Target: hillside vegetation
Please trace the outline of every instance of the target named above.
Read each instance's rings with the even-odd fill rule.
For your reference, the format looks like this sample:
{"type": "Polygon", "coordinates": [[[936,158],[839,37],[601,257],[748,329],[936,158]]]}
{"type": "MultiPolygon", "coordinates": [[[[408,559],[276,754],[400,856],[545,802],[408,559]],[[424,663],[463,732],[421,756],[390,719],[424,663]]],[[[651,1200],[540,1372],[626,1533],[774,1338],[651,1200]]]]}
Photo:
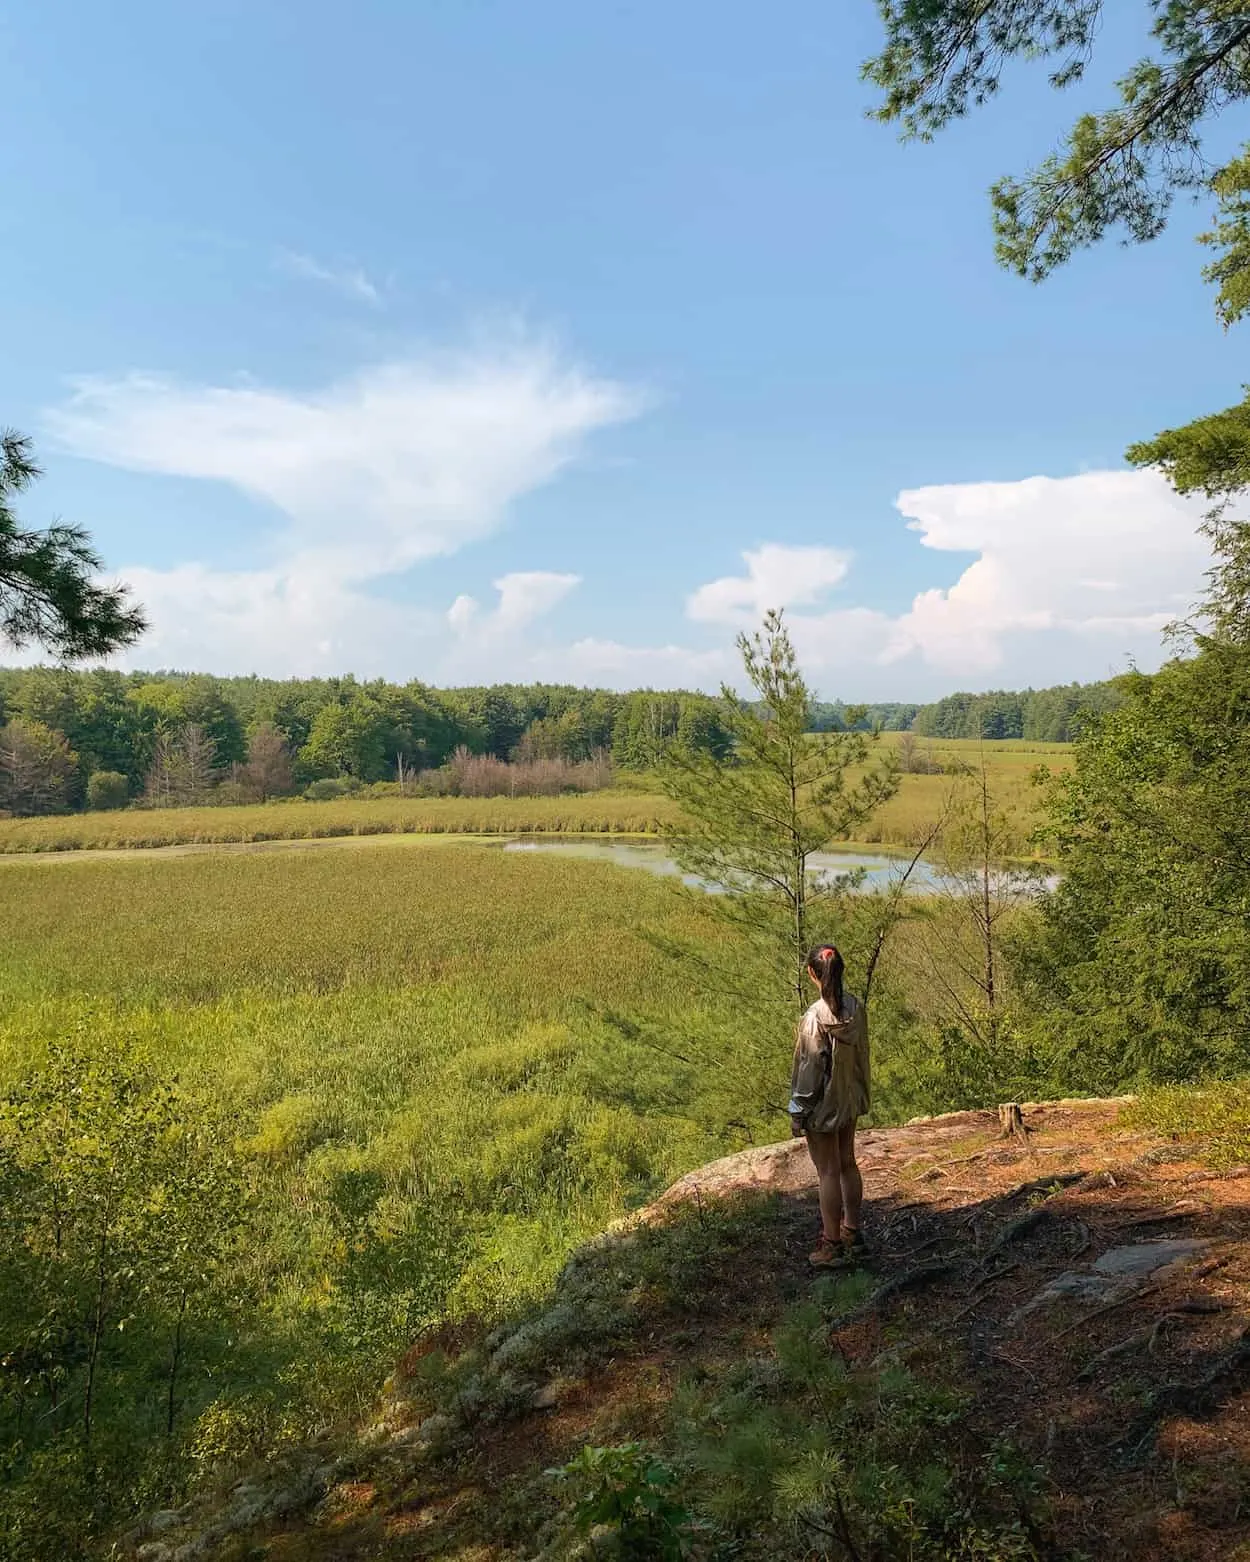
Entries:
{"type": "Polygon", "coordinates": [[[7,933],[0,947],[0,1074],[13,1092],[0,1110],[0,1174],[11,1235],[0,1262],[0,1327],[8,1354],[0,1406],[8,1468],[0,1492],[0,1557],[72,1556],[122,1514],[172,1499],[194,1472],[276,1448],[359,1412],[395,1359],[430,1322],[467,1315],[496,1316],[541,1290],[574,1246],[724,1142],[717,1131],[733,1110],[692,1071],[621,1036],[603,1017],[615,1008],[695,1026],[701,1001],[631,930],[646,922],[677,931],[686,906],[649,875],[459,845],[417,842],[402,848],[6,865],[0,872],[7,933]]]}
{"type": "Polygon", "coordinates": [[[472,1323],[431,1334],[407,1354],[372,1422],[355,1437],[324,1444],[238,1488],[162,1516],[162,1530],[135,1534],[151,1562],[165,1562],[209,1537],[212,1555],[263,1562],[399,1562],[399,1558],[524,1559],[787,1559],[804,1556],[896,1562],[1138,1562],[1231,1562],[1250,1554],[1245,1403],[1250,1297],[1245,1170],[1223,1172],[1224,1156],[1200,1128],[1179,1145],[1151,1131],[1152,1110],[1095,1102],[1025,1109],[1023,1138],[1003,1140],[995,1115],[968,1113],[864,1135],[860,1154],[872,1191],[873,1257],[856,1272],[814,1278],[803,1262],[816,1216],[809,1162],[801,1144],[751,1152],[686,1178],[660,1206],[577,1253],[547,1294],[491,1330],[472,1323]]]}

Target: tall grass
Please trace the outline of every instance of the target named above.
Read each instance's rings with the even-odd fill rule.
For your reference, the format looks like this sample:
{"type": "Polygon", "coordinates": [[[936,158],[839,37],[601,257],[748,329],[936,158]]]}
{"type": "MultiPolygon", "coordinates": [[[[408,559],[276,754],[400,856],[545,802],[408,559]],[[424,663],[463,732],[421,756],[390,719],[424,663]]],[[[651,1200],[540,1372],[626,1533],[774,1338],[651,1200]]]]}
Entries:
{"type": "MultiPolygon", "coordinates": [[[[546,1286],[574,1247],[684,1170],[724,1150],[709,1092],[693,1070],[621,1035],[604,1016],[618,1006],[681,1028],[703,1004],[635,931],[643,923],[681,933],[691,913],[669,884],[609,867],[452,842],[417,850],[324,850],[8,863],[0,872],[6,935],[0,942],[0,1094],[42,1066],[51,1046],[71,1036],[92,1060],[140,1052],[229,1138],[228,1151],[249,1192],[242,1233],[220,1301],[194,1315],[174,1443],[165,1438],[158,1363],[135,1355],[128,1334],[110,1333],[97,1401],[98,1450],[117,1452],[158,1507],[176,1495],[188,1469],[251,1457],[367,1406],[390,1367],[425,1325],[466,1315],[498,1316],[546,1286]]],[[[74,1426],[43,1418],[33,1432],[0,1392],[0,1443],[26,1472],[18,1498],[33,1525],[52,1492],[46,1457],[77,1457],[74,1426]]]]}
{"type": "Polygon", "coordinates": [[[33,818],[0,820],[0,853],[158,847],[181,844],[232,843],[398,833],[462,834],[579,833],[655,834],[675,813],[664,798],[618,791],[604,791],[586,795],[519,797],[350,798],[324,802],[285,800],[238,806],[131,810],[33,818]]]}

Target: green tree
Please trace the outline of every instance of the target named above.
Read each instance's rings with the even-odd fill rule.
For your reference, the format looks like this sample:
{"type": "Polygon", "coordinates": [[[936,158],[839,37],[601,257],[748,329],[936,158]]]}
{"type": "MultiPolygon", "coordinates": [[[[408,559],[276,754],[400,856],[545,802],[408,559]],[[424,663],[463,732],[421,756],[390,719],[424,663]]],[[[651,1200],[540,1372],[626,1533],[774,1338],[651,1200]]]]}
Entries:
{"type": "Polygon", "coordinates": [[[101,668],[83,672],[61,667],[37,667],[19,675],[11,695],[11,713],[49,725],[61,733],[79,756],[80,770],[85,777],[97,770],[121,771],[137,783],[143,775],[150,723],[128,694],[127,680],[121,673],[101,668]]]}
{"type": "Polygon", "coordinates": [[[1026,952],[1039,1021],[1060,1043],[1063,1075],[1072,1087],[1106,1091],[1154,1080],[1172,1081],[1250,1069],[1250,651],[1227,637],[1204,640],[1197,657],[1172,663],[1153,677],[1133,673],[1122,681],[1123,701],[1117,710],[1091,721],[1078,740],[1074,769],[1053,784],[1052,829],[1063,872],[1057,889],[1044,906],[1036,941],[1026,952]]]}
{"type": "Polygon", "coordinates": [[[726,686],[721,692],[726,725],[734,743],[731,755],[704,750],[677,751],[662,773],[663,789],[681,806],[683,821],[669,836],[675,857],[686,871],[725,890],[708,903],[758,955],[774,992],[804,1007],[808,998],[802,967],[815,938],[830,936],[828,923],[842,908],[842,882],[814,876],[812,856],[853,834],[897,788],[897,771],[889,758],[873,759],[874,735],[850,731],[816,735],[809,733],[810,696],[780,611],[768,613],[761,634],[738,639],[747,680],[758,697],[758,705],[747,704],[726,686]]]}
{"type": "Polygon", "coordinates": [[[299,756],[302,768],[313,777],[351,776],[364,781],[381,780],[388,773],[393,722],[385,709],[371,696],[358,691],[347,703],[327,705],[317,712],[310,728],[308,739],[299,756]]]}
{"type": "Polygon", "coordinates": [[[86,805],[89,810],[112,810],[124,808],[129,800],[129,782],[127,776],[119,772],[100,770],[92,773],[88,780],[86,794],[86,805]]]}
{"type": "Polygon", "coordinates": [[[0,433],[0,636],[19,648],[33,641],[67,659],[102,656],[136,641],[146,626],[141,610],[129,602],[123,586],[103,587],[95,579],[103,565],[83,528],[58,523],[40,532],[21,528],[12,503],[41,476],[28,439],[11,430],[0,433]]]}
{"type": "MultiPolygon", "coordinates": [[[[1164,228],[1176,191],[1220,190],[1238,181],[1238,159],[1211,170],[1201,156],[1206,121],[1250,94],[1250,15],[1231,0],[1154,0],[1145,8],[1155,51],[1132,66],[1118,83],[1118,102],[1104,111],[1078,116],[1062,147],[1022,176],[1005,176],[991,190],[997,253],[1003,265],[1036,281],[1117,227],[1135,242],[1153,238],[1164,228]]],[[[1063,88],[1082,78],[1099,42],[1103,0],[876,0],[885,28],[885,46],[864,67],[865,78],[883,93],[876,117],[899,124],[906,137],[927,139],[997,94],[1005,67],[1013,60],[1049,60],[1051,85],[1063,88]]],[[[1239,290],[1221,276],[1221,286],[1236,300],[1239,290]]]]}
{"type": "Polygon", "coordinates": [[[164,732],[197,728],[212,742],[217,764],[224,766],[242,762],[246,753],[242,722],[221,680],[205,675],[151,678],[133,689],[131,696],[151,727],[164,732]]]}

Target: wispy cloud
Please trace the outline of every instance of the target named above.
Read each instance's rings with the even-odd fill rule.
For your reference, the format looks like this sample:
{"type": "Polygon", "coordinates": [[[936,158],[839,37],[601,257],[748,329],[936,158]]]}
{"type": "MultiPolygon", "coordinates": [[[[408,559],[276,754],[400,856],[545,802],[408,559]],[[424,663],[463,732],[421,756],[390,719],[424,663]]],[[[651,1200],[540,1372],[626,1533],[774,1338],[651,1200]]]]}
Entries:
{"type": "MultiPolygon", "coordinates": [[[[378,365],[317,391],[298,392],[254,386],[196,386],[142,374],[80,380],[68,404],[46,415],[47,427],[62,449],[125,469],[217,480],[272,504],[282,517],[265,546],[266,567],[225,572],[191,559],[170,571],[123,565],[122,573],[148,608],[153,628],[129,659],[144,663],[294,674],[352,668],[375,673],[400,668],[453,640],[447,614],[418,613],[376,592],[379,582],[494,533],[517,498],[552,481],[580,455],[593,432],[639,415],[646,398],[632,388],[585,371],[543,345],[513,340],[501,346],[479,343],[471,352],[378,365]]],[[[501,601],[478,625],[496,644],[554,605],[576,583],[575,576],[518,572],[496,582],[501,601]]],[[[462,601],[454,615],[466,628],[476,612],[462,601]]]]}
{"type": "Polygon", "coordinates": [[[290,276],[327,285],[350,299],[374,306],[381,306],[382,294],[363,269],[357,266],[337,268],[328,266],[305,254],[282,249],[273,262],[277,269],[290,276]]]}

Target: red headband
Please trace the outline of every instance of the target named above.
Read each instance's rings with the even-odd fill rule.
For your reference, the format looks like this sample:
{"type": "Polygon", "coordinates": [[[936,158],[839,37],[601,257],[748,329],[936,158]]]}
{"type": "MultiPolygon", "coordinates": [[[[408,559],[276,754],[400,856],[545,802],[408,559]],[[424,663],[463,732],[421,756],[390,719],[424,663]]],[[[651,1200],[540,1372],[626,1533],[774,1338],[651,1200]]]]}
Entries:
{"type": "Polygon", "coordinates": [[[832,947],[824,947],[819,951],[821,958],[826,959],[831,959],[836,953],[836,949],[832,947]]]}

